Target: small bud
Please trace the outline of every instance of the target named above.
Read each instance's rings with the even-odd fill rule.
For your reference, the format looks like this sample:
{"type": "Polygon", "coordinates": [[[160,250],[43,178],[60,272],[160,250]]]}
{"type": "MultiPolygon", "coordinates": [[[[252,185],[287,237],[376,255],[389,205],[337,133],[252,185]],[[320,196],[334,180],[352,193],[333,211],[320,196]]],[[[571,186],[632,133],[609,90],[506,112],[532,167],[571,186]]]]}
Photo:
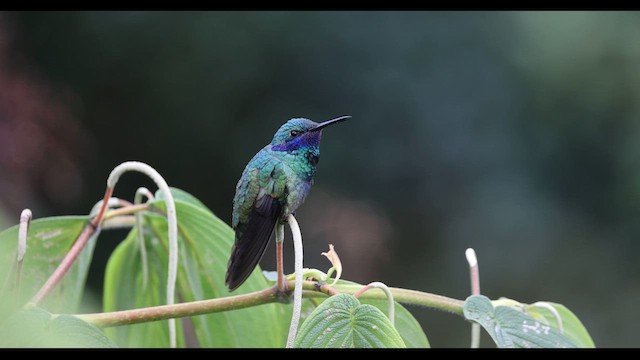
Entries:
{"type": "Polygon", "coordinates": [[[321,255],[325,256],[332,264],[336,272],[336,275],[333,282],[331,286],[335,285],[340,278],[341,276],[342,271],[342,267],[340,259],[332,244],[329,244],[329,250],[330,251],[321,253],[321,255]]]}

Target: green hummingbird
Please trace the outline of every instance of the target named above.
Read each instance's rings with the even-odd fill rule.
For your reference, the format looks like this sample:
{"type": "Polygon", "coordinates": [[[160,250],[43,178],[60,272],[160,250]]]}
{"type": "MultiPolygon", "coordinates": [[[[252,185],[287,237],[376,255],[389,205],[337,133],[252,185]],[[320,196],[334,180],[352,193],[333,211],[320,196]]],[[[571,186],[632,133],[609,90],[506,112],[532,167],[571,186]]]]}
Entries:
{"type": "MultiPolygon", "coordinates": [[[[304,118],[293,118],[281,126],[275,134],[272,141],[256,154],[246,166],[236,186],[236,192],[233,200],[232,227],[235,231],[235,240],[228,263],[225,283],[231,291],[239,287],[251,274],[263,256],[275,227],[277,223],[284,224],[288,216],[293,213],[304,201],[310,190],[319,160],[322,131],[326,127],[349,119],[352,116],[342,116],[337,118],[320,123],[304,118]]],[[[282,263],[282,242],[277,242],[277,253],[278,289],[284,290],[282,263]]]]}

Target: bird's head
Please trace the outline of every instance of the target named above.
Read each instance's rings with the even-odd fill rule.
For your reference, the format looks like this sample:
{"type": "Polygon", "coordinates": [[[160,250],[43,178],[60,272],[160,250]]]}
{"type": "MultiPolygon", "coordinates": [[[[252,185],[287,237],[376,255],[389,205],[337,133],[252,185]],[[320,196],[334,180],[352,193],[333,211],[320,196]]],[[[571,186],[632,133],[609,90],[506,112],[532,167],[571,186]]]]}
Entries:
{"type": "Polygon", "coordinates": [[[279,128],[271,142],[272,150],[279,151],[291,151],[303,147],[318,146],[321,139],[322,129],[330,125],[347,120],[352,116],[342,116],[337,118],[320,123],[304,118],[295,118],[288,121],[279,128]]]}

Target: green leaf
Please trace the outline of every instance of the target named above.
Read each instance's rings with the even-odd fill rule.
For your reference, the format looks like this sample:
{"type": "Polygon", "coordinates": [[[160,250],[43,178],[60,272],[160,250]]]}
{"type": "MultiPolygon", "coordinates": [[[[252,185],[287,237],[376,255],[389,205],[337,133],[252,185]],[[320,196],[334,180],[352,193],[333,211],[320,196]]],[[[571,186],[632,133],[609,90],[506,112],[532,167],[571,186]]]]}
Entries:
{"type": "MultiPolygon", "coordinates": [[[[209,211],[202,203],[187,193],[178,189],[171,189],[176,203],[179,233],[179,265],[177,282],[178,300],[183,302],[231,296],[261,290],[269,286],[258,267],[243,285],[231,294],[225,286],[224,280],[228,258],[234,239],[234,231],[209,211]]],[[[144,225],[142,230],[147,251],[149,267],[149,283],[143,288],[142,265],[136,234],[137,229],[133,229],[112,255],[107,266],[104,297],[104,311],[113,311],[165,304],[168,250],[167,223],[162,213],[165,207],[159,192],[149,210],[144,213],[144,225]]],[[[284,347],[290,318],[285,319],[286,307],[280,304],[268,304],[244,309],[192,317],[178,322],[178,346],[223,347],[284,347]],[[192,328],[195,335],[186,343],[184,327],[192,328]]],[[[169,346],[167,320],[108,329],[107,333],[119,346],[134,347],[165,347],[169,346]]]]}
{"type": "MultiPolygon", "coordinates": [[[[395,301],[395,328],[401,336],[407,348],[430,348],[430,344],[427,337],[419,323],[411,313],[402,305],[395,301]]],[[[388,310],[388,300],[380,300],[366,299],[364,295],[358,299],[362,304],[370,304],[375,306],[386,314],[388,310]]],[[[356,287],[359,289],[365,286],[351,281],[340,279],[335,287],[348,287],[352,288],[356,287]]],[[[368,291],[372,292],[381,290],[372,289],[368,291]]]]}
{"type": "MultiPolygon", "coordinates": [[[[183,190],[176,188],[170,187],[171,193],[175,201],[179,201],[183,203],[188,203],[194,206],[208,211],[208,208],[199,200],[195,197],[189,193],[183,190]]],[[[159,203],[164,201],[165,197],[162,191],[158,190],[154,195],[155,199],[155,203],[159,203]]]]}
{"type": "Polygon", "coordinates": [[[306,348],[404,348],[405,345],[400,335],[394,328],[385,314],[374,306],[367,304],[361,304],[354,296],[347,294],[339,294],[329,298],[316,308],[300,327],[294,346],[306,348]]]}
{"type": "MultiPolygon", "coordinates": [[[[403,306],[397,302],[395,304],[395,328],[402,338],[404,343],[407,348],[430,348],[430,344],[425,333],[419,323],[411,313],[403,306]]],[[[388,310],[388,301],[384,300],[378,300],[359,298],[359,301],[363,304],[369,304],[374,306],[386,314],[388,310]]]]}
{"type": "MultiPolygon", "coordinates": [[[[12,301],[17,306],[24,304],[37,292],[57,267],[83,229],[88,220],[88,216],[65,216],[36,219],[31,221],[27,242],[27,250],[22,266],[19,287],[16,282],[16,252],[18,236],[18,224],[0,233],[0,296],[7,301],[12,301]]],[[[54,312],[76,312],[83,294],[86,277],[91,260],[96,237],[94,236],[90,240],[61,282],[40,305],[54,312]]]]}
{"type": "MultiPolygon", "coordinates": [[[[105,275],[103,306],[105,312],[146,307],[166,304],[165,298],[166,266],[166,256],[159,256],[159,251],[151,251],[148,244],[147,252],[149,259],[149,276],[147,284],[143,287],[142,272],[142,267],[136,235],[137,229],[134,229],[110,256],[105,275]]],[[[105,329],[105,333],[117,344],[122,347],[169,347],[169,334],[167,321],[159,321],[105,329]]],[[[148,243],[159,247],[157,240],[144,239],[148,243]]],[[[178,346],[184,345],[183,337],[178,335],[178,346]]],[[[177,330],[181,335],[181,322],[177,320],[177,330]]]]}
{"type": "Polygon", "coordinates": [[[587,348],[595,348],[595,345],[587,330],[576,316],[567,308],[564,305],[550,302],[545,302],[547,304],[555,309],[559,318],[558,319],[554,313],[547,308],[533,305],[527,306],[526,310],[527,314],[553,328],[560,332],[578,347],[587,348]],[[562,322],[562,330],[560,327],[558,320],[562,322]]]}
{"type": "Polygon", "coordinates": [[[577,346],[561,334],[554,328],[513,307],[507,306],[498,306],[494,308],[491,302],[487,297],[480,295],[475,295],[467,298],[464,305],[464,314],[466,319],[479,323],[490,335],[498,347],[503,348],[570,348],[577,346]]]}
{"type": "Polygon", "coordinates": [[[116,346],[97,328],[76,317],[69,315],[61,315],[56,317],[41,308],[34,308],[27,310],[21,310],[13,314],[5,320],[0,328],[0,347],[9,347],[50,348],[54,347],[61,348],[111,348],[116,346]]]}
{"type": "MultiPolygon", "coordinates": [[[[430,344],[427,337],[419,323],[415,318],[404,306],[395,301],[395,328],[402,338],[407,348],[430,348],[430,344]]],[[[319,298],[303,299],[301,318],[302,323],[323,300],[319,298]]],[[[376,307],[386,314],[388,310],[388,300],[382,300],[368,299],[363,296],[358,299],[362,304],[369,304],[376,307]]],[[[337,288],[344,288],[359,289],[365,286],[348,280],[340,279],[336,285],[337,288]]],[[[275,271],[263,271],[263,275],[268,282],[273,286],[276,282],[277,275],[275,271]]],[[[319,277],[319,274],[327,275],[316,269],[308,269],[305,274],[314,274],[319,277]]],[[[285,319],[291,319],[291,311],[285,317],[285,319]]],[[[377,291],[373,288],[371,291],[377,291]]]]}

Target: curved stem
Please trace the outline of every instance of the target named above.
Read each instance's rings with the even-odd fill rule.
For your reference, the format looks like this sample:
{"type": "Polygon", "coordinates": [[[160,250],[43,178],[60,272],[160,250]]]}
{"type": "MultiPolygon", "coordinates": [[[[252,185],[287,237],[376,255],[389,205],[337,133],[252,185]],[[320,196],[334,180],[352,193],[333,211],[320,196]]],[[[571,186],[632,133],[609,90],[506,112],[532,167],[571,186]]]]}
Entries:
{"type": "MultiPolygon", "coordinates": [[[[175,205],[172,195],[166,182],[158,172],[148,165],[140,162],[125,162],[113,169],[107,180],[107,188],[98,213],[83,230],[54,272],[31,300],[30,304],[36,305],[43,300],[62,279],[91,237],[99,232],[103,220],[109,206],[114,204],[125,205],[125,208],[112,211],[108,214],[108,218],[142,210],[146,208],[146,204],[138,205],[132,205],[128,202],[120,200],[112,201],[111,197],[114,188],[120,176],[127,171],[139,171],[149,176],[158,186],[165,195],[165,201],[167,212],[169,247],[169,256],[167,288],[167,302],[170,306],[175,303],[175,287],[177,275],[178,258],[177,229],[177,223],[175,205]]],[[[176,332],[175,319],[169,319],[169,331],[171,348],[176,346],[176,332]]],[[[95,213],[95,207],[90,213],[95,213]]]]}
{"type": "Polygon", "coordinates": [[[342,268],[341,261],[333,245],[334,244],[329,244],[329,252],[322,252],[321,255],[326,257],[331,263],[332,267],[327,271],[326,278],[328,280],[335,270],[336,275],[331,285],[335,285],[341,277],[342,272],[342,268]]]}
{"type": "Polygon", "coordinates": [[[538,302],[532,304],[528,307],[540,307],[546,309],[552,313],[556,320],[560,334],[564,334],[564,330],[562,318],[559,313],[552,305],[547,302],[542,301],[538,301],[538,302]]]}
{"type": "MultiPolygon", "coordinates": [[[[147,286],[148,278],[148,260],[144,238],[142,223],[143,223],[142,213],[138,211],[135,215],[136,226],[137,230],[137,234],[140,250],[142,263],[143,277],[142,289],[145,290],[147,286]]],[[[141,187],[136,190],[134,198],[134,204],[140,204],[143,196],[147,197],[150,201],[154,198],[153,194],[145,187],[141,187]]]]}
{"type": "MultiPolygon", "coordinates": [[[[141,162],[131,161],[120,164],[113,169],[107,180],[107,184],[108,188],[113,188],[122,174],[128,171],[138,171],[150,177],[164,194],[168,226],[169,250],[169,257],[167,287],[166,297],[168,306],[175,303],[175,290],[178,266],[178,236],[176,212],[174,200],[168,185],[162,176],[154,169],[150,166],[141,162]]],[[[170,347],[175,348],[177,343],[175,319],[169,319],[169,327],[170,347]]]]}
{"type": "Polygon", "coordinates": [[[155,197],[154,196],[152,192],[145,187],[139,187],[136,191],[136,193],[134,197],[134,204],[137,204],[141,202],[142,195],[143,196],[145,196],[148,200],[149,201],[153,201],[155,197]]]}
{"type": "Polygon", "coordinates": [[[303,271],[303,251],[302,238],[299,226],[294,216],[290,214],[287,220],[291,229],[293,237],[295,257],[295,267],[294,265],[295,272],[293,309],[286,348],[292,348],[295,340],[301,313],[302,293],[303,271]]]}
{"type": "Polygon", "coordinates": [[[352,295],[357,298],[370,289],[374,288],[378,288],[384,291],[385,295],[387,296],[388,302],[388,317],[392,325],[395,326],[395,304],[394,300],[393,295],[388,287],[384,283],[380,282],[372,282],[359,290],[352,295]]]}

